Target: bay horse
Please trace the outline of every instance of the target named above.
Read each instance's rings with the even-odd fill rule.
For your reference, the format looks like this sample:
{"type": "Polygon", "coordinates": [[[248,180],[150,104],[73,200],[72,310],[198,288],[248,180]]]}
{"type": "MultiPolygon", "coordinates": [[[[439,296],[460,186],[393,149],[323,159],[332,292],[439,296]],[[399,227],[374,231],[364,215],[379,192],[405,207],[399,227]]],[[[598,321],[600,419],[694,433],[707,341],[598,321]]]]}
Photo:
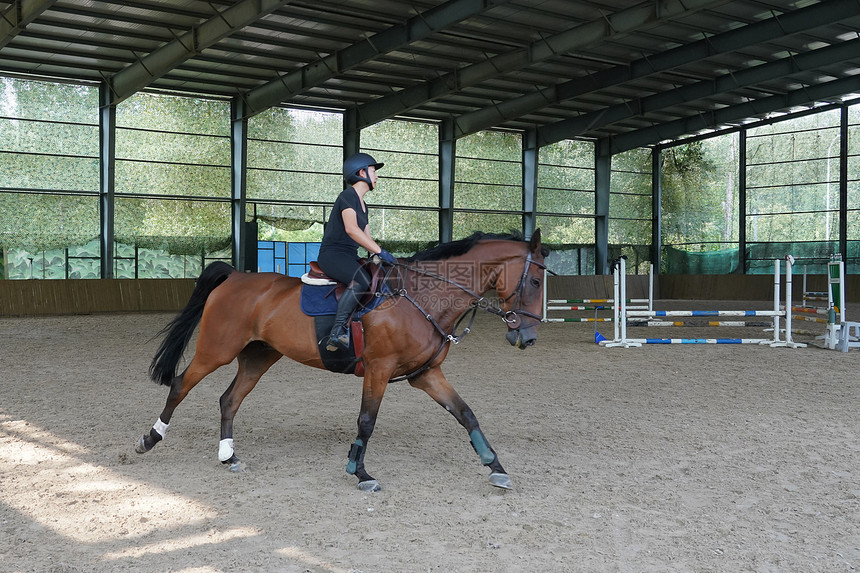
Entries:
{"type": "MultiPolygon", "coordinates": [[[[479,233],[423,251],[388,268],[385,301],[362,317],[365,346],[362,358],[364,370],[357,436],[349,451],[346,471],[358,478],[361,491],[379,491],[381,485],[365,470],[365,453],[388,382],[404,379],[425,392],[454,416],[466,430],[480,461],[489,468],[491,485],[510,489],[511,481],[482,431],[474,414],[439,369],[451,346],[470,330],[471,320],[460,336],[454,333],[464,319],[482,309],[499,315],[507,327],[506,338],[511,345],[523,349],[535,343],[542,310],[545,249],[541,246],[540,230],[536,230],[528,243],[515,235],[504,236],[479,233]],[[493,288],[497,294],[495,301],[483,296],[493,288]]],[[[221,420],[219,459],[237,472],[245,468],[234,451],[233,420],[242,402],[263,375],[282,355],[312,367],[325,368],[320,353],[326,351],[316,335],[314,319],[300,310],[301,280],[276,273],[243,273],[220,261],[204,268],[185,308],[159,333],[165,336],[150,366],[150,378],[169,388],[166,404],[154,426],[137,442],[137,453],[149,452],[165,435],[176,408],[196,384],[213,371],[237,359],[238,370],[231,384],[220,398],[221,420]],[[195,353],[183,372],[177,375],[178,365],[199,323],[195,353]]]]}

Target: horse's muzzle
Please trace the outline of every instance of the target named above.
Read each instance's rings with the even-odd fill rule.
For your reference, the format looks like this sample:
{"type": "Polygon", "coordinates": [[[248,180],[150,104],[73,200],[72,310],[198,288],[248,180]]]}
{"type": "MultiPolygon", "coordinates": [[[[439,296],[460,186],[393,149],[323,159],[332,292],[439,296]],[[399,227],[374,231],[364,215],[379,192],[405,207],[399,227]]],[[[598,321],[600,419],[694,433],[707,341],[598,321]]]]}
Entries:
{"type": "Polygon", "coordinates": [[[528,327],[530,328],[513,329],[509,329],[506,335],[506,338],[511,345],[523,350],[526,348],[535,344],[537,339],[536,327],[528,327]]]}

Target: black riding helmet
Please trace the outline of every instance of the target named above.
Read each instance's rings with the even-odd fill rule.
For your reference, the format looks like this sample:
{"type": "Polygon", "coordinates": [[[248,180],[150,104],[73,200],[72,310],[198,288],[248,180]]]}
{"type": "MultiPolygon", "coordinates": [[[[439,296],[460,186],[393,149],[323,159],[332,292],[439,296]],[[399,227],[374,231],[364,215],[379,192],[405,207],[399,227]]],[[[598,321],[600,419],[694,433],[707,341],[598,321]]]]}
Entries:
{"type": "Polygon", "coordinates": [[[374,166],[377,170],[383,167],[384,163],[377,162],[373,157],[365,153],[356,153],[345,160],[343,167],[343,178],[348,185],[352,185],[359,181],[364,181],[373,189],[373,184],[368,176],[363,178],[359,176],[359,170],[366,169],[370,166],[374,166]]]}

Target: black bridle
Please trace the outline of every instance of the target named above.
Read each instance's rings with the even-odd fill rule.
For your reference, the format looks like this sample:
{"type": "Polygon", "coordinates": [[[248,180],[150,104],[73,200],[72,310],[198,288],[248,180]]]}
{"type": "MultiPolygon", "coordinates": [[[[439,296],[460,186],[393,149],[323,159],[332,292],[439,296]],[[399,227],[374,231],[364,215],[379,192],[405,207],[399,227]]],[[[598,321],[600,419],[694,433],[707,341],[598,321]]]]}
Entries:
{"type": "MultiPolygon", "coordinates": [[[[523,293],[528,274],[530,264],[533,264],[542,270],[546,270],[546,265],[532,259],[530,251],[527,255],[522,275],[517,285],[510,295],[501,302],[506,303],[514,297],[519,304],[522,304],[523,298],[523,293]]],[[[512,324],[522,322],[518,315],[523,315],[536,320],[527,327],[533,326],[542,322],[542,316],[520,308],[517,310],[506,311],[502,317],[503,321],[507,323],[510,328],[512,324]]]]}
{"type": "MultiPolygon", "coordinates": [[[[535,320],[528,328],[542,322],[541,316],[521,308],[506,311],[481,295],[445,276],[399,262],[386,272],[386,280],[394,268],[397,267],[450,284],[468,294],[475,299],[455,324],[450,333],[445,332],[432,315],[428,312],[402,287],[386,292],[378,292],[375,296],[402,297],[409,301],[433,326],[442,337],[442,341],[436,352],[420,367],[411,373],[390,379],[389,382],[393,382],[411,379],[427,370],[435,359],[439,356],[448,343],[458,344],[470,331],[478,310],[482,310],[498,316],[512,329],[522,328],[520,314],[535,320]],[[459,336],[455,334],[459,326],[468,315],[468,323],[459,336]]],[[[501,303],[508,303],[511,299],[521,304],[530,265],[534,265],[543,270],[547,267],[541,262],[534,260],[530,251],[526,256],[523,272],[514,290],[501,303]]]]}

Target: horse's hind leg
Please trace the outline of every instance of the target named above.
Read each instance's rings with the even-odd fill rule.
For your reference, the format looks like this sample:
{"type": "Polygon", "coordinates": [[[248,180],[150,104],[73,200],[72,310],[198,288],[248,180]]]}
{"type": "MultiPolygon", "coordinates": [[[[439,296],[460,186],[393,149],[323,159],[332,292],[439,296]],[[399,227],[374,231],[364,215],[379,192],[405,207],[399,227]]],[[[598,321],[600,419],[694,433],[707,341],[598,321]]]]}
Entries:
{"type": "Polygon", "coordinates": [[[137,453],[146,453],[165,437],[170,421],[175,410],[192,389],[207,375],[224,364],[205,365],[201,363],[196,356],[183,373],[175,377],[172,381],[165,406],[156,422],[150,430],[148,434],[144,434],[139,441],[136,448],[137,453]]]}
{"type": "Polygon", "coordinates": [[[231,384],[220,398],[221,420],[221,437],[219,445],[219,459],[222,463],[230,465],[231,471],[239,472],[244,470],[245,466],[234,453],[233,428],[233,420],[243,400],[253,389],[264,373],[276,362],[281,358],[281,354],[263,342],[252,342],[241,351],[238,357],[238,371],[231,384]]]}
{"type": "Polygon", "coordinates": [[[423,390],[456,418],[459,423],[467,430],[472,444],[482,463],[491,470],[490,483],[495,486],[506,489],[511,488],[511,481],[499,461],[496,453],[485,437],[472,410],[453,388],[437,366],[429,370],[409,382],[412,386],[423,390]]]}

